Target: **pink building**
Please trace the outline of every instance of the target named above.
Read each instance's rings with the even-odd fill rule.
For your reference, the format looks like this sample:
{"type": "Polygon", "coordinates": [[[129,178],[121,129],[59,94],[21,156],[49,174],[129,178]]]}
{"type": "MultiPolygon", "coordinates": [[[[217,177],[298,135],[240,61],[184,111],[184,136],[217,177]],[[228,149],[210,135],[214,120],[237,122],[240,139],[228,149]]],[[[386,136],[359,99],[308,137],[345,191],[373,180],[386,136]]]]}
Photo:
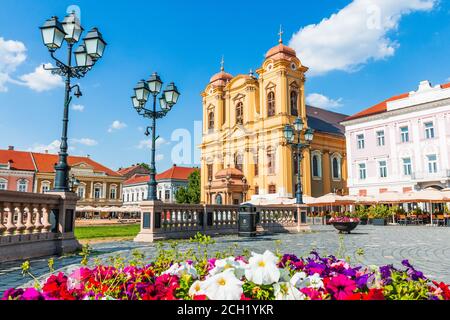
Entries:
{"type": "Polygon", "coordinates": [[[4,190],[26,192],[33,192],[34,179],[36,168],[32,156],[30,152],[22,152],[14,151],[14,147],[9,147],[9,150],[0,150],[0,190],[4,190]]]}
{"type": "Polygon", "coordinates": [[[345,127],[348,165],[348,187],[351,195],[376,195],[387,191],[406,192],[431,187],[437,189],[450,188],[450,84],[432,86],[428,81],[422,81],[416,90],[390,98],[368,109],[362,111],[348,118],[342,123],[345,127]]]}

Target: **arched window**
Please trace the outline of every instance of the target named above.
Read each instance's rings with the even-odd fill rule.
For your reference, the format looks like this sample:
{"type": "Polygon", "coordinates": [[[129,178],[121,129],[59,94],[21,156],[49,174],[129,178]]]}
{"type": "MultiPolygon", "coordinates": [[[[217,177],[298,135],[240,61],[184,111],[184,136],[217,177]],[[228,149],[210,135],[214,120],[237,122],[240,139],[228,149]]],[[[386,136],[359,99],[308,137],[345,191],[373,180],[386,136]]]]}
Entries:
{"type": "Polygon", "coordinates": [[[5,179],[0,179],[0,190],[7,190],[8,186],[8,181],[5,179]]]}
{"type": "Polygon", "coordinates": [[[297,91],[291,91],[290,96],[290,103],[291,115],[296,116],[298,116],[298,95],[297,91]]]}
{"type": "MultiPolygon", "coordinates": [[[[102,185],[98,184],[97,183],[94,187],[94,199],[99,199],[103,197],[102,193],[103,187],[102,189],[102,185]]],[[[134,201],[134,200],[135,199],[131,200],[134,201]]],[[[133,196],[134,198],[134,195],[133,196]]]]}
{"type": "Polygon", "coordinates": [[[215,199],[217,201],[215,201],[217,205],[222,205],[223,203],[222,197],[221,194],[218,194],[215,199]]]}
{"type": "Polygon", "coordinates": [[[241,171],[243,171],[243,155],[240,153],[236,153],[234,159],[235,157],[234,162],[235,168],[241,171]]]}
{"type": "Polygon", "coordinates": [[[268,187],[269,194],[276,194],[277,190],[276,192],[276,185],[272,184],[268,187]]]}
{"type": "Polygon", "coordinates": [[[213,128],[214,130],[214,112],[210,111],[212,112],[209,112],[208,117],[208,129],[212,130],[213,128]]]}
{"type": "Polygon", "coordinates": [[[337,154],[332,156],[332,176],[334,180],[340,180],[341,178],[341,156],[337,154]]]}
{"type": "Polygon", "coordinates": [[[273,149],[272,148],[268,148],[267,153],[267,162],[268,174],[275,174],[275,153],[273,149]]]}
{"type": "Polygon", "coordinates": [[[41,193],[44,193],[50,191],[51,185],[52,184],[48,181],[43,181],[41,187],[41,193]]]}
{"type": "Polygon", "coordinates": [[[236,107],[236,124],[243,124],[243,103],[241,102],[239,102],[236,107]]]}
{"type": "Polygon", "coordinates": [[[313,178],[321,178],[322,176],[322,162],[320,153],[316,152],[315,152],[313,153],[312,154],[312,174],[313,178]]]}
{"type": "Polygon", "coordinates": [[[17,191],[22,192],[27,192],[28,182],[27,180],[23,179],[22,179],[18,181],[17,186],[17,191]]]}
{"type": "Polygon", "coordinates": [[[85,199],[86,188],[85,183],[84,185],[83,183],[79,185],[77,189],[77,194],[80,199],[85,199]]]}
{"type": "Polygon", "coordinates": [[[268,113],[268,117],[270,117],[275,115],[275,93],[272,91],[270,91],[267,96],[267,103],[268,113]]]}

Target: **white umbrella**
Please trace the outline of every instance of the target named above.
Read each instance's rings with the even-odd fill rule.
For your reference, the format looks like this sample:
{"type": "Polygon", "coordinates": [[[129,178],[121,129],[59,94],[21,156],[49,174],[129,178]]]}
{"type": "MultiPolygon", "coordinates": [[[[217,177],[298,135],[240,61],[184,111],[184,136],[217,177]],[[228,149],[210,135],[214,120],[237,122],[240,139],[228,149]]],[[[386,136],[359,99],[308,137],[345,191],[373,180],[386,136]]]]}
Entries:
{"type": "Polygon", "coordinates": [[[409,202],[417,202],[430,203],[430,209],[431,225],[433,225],[433,213],[431,209],[431,204],[434,203],[442,203],[448,200],[449,199],[446,194],[446,192],[443,192],[432,188],[428,188],[418,191],[414,191],[407,194],[406,193],[406,197],[409,199],[409,202]]]}

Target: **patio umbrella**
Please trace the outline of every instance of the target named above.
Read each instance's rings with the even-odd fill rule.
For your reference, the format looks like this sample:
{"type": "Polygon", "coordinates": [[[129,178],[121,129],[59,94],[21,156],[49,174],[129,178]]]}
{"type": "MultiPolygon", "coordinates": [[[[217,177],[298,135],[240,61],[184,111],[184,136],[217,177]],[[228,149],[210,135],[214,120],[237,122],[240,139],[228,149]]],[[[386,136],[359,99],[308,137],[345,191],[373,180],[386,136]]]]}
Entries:
{"type": "MultiPolygon", "coordinates": [[[[431,208],[431,204],[434,203],[441,203],[446,202],[449,198],[446,197],[446,193],[432,188],[428,188],[418,191],[414,191],[407,194],[406,193],[406,197],[409,199],[409,202],[415,202],[430,203],[430,210],[431,208]]],[[[430,211],[431,225],[433,225],[433,213],[431,209],[430,211]]]]}
{"type": "Polygon", "coordinates": [[[314,206],[339,205],[348,205],[353,204],[356,202],[355,201],[352,197],[348,196],[341,196],[334,193],[330,193],[328,194],[314,199],[314,206]]]}

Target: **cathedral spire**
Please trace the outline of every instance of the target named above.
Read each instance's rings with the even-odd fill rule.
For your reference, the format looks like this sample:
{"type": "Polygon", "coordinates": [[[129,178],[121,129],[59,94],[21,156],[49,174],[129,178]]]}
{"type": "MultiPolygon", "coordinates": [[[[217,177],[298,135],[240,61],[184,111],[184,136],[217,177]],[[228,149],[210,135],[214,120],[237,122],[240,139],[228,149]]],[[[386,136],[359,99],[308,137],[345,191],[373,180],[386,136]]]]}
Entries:
{"type": "Polygon", "coordinates": [[[279,36],[279,43],[282,44],[283,42],[282,35],[283,37],[284,31],[283,33],[282,25],[280,25],[280,29],[278,34],[279,36]]]}
{"type": "Polygon", "coordinates": [[[222,71],[226,70],[224,69],[224,65],[225,61],[224,60],[224,56],[222,56],[221,65],[221,71],[222,71]]]}

